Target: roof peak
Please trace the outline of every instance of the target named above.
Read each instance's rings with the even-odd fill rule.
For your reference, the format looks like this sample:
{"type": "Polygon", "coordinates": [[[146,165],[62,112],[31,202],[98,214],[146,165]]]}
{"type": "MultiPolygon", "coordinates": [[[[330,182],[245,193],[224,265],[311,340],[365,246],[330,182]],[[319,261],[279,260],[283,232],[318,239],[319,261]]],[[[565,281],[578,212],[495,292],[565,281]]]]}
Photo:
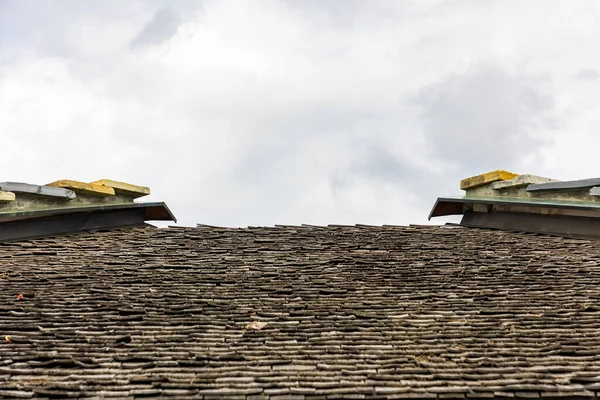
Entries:
{"type": "Polygon", "coordinates": [[[496,170],[461,180],[460,188],[465,191],[465,196],[438,198],[428,218],[439,216],[458,214],[464,216],[460,224],[464,226],[556,234],[568,236],[582,236],[600,239],[600,178],[593,178],[565,181],[529,174],[518,174],[502,170],[496,170]]]}
{"type": "Polygon", "coordinates": [[[43,185],[20,182],[0,182],[0,241],[73,232],[85,230],[110,229],[119,227],[144,225],[146,220],[159,220],[176,221],[164,203],[134,203],[135,199],[150,194],[150,188],[108,179],[102,179],[90,182],[62,179],[43,185]]]}

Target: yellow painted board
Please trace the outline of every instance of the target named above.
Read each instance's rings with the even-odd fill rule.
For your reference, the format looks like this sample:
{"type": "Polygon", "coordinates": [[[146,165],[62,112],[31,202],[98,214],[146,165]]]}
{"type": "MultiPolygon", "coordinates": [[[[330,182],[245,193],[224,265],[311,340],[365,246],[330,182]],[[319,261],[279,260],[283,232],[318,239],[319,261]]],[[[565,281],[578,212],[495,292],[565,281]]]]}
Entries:
{"type": "Polygon", "coordinates": [[[515,178],[520,175],[502,170],[497,170],[461,180],[460,185],[460,189],[465,190],[493,182],[507,180],[515,178]]]}
{"type": "Polygon", "coordinates": [[[15,200],[15,194],[12,192],[4,191],[0,191],[0,203],[5,203],[10,202],[15,200]]]}
{"type": "Polygon", "coordinates": [[[114,189],[110,187],[96,184],[77,181],[71,180],[59,180],[48,184],[45,186],[60,187],[67,188],[79,193],[97,196],[110,196],[115,195],[114,189]]]}
{"type": "Polygon", "coordinates": [[[100,185],[113,188],[117,194],[122,194],[134,197],[135,198],[145,196],[150,194],[150,189],[147,187],[135,185],[123,182],[116,181],[108,179],[102,179],[90,183],[100,185]]]}

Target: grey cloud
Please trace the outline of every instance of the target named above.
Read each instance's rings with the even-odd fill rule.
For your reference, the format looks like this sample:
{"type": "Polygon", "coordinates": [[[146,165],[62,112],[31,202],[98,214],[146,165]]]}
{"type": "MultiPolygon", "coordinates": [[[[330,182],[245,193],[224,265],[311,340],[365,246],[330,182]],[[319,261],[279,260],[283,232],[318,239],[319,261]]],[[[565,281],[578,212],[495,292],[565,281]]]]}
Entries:
{"type": "Polygon", "coordinates": [[[119,21],[124,23],[135,23],[145,8],[133,6],[124,7],[122,2],[118,0],[110,0],[99,2],[72,0],[62,0],[55,2],[42,2],[34,0],[5,0],[3,8],[0,12],[0,47],[33,50],[38,55],[61,57],[67,58],[80,56],[82,39],[100,37],[110,32],[106,26],[113,28],[119,21]]]}
{"type": "Polygon", "coordinates": [[[406,163],[396,155],[382,147],[374,147],[369,153],[367,157],[356,167],[359,173],[380,180],[393,183],[404,182],[411,179],[414,175],[415,169],[406,163]]]}
{"type": "MultiPolygon", "coordinates": [[[[179,26],[193,15],[195,14],[194,9],[196,7],[178,5],[178,8],[172,5],[158,9],[151,20],[145,25],[137,36],[131,42],[132,47],[136,47],[148,45],[158,45],[168,40],[176,33],[179,26]]],[[[200,2],[195,5],[199,6],[200,2]]]]}
{"type": "Polygon", "coordinates": [[[600,74],[596,69],[590,68],[583,68],[585,69],[581,69],[574,75],[574,79],[579,80],[587,81],[596,80],[600,78],[600,74]]]}
{"type": "Polygon", "coordinates": [[[284,2],[292,8],[299,11],[312,18],[317,17],[326,17],[327,21],[326,22],[339,26],[350,25],[356,16],[360,5],[360,2],[356,0],[327,0],[327,6],[320,0],[304,0],[300,1],[292,0],[285,0],[284,2]]]}
{"type": "MultiPolygon", "coordinates": [[[[493,68],[479,68],[464,74],[450,76],[422,90],[414,100],[421,112],[418,122],[431,147],[430,155],[422,153],[423,164],[433,161],[446,161],[450,167],[426,170],[414,164],[414,160],[407,160],[405,156],[392,150],[394,141],[404,141],[406,138],[387,136],[388,146],[382,137],[374,138],[372,143],[366,142],[356,148],[366,149],[354,155],[351,166],[336,173],[331,180],[332,187],[337,191],[354,184],[359,180],[395,185],[407,191],[406,202],[411,198],[416,207],[432,204],[437,196],[458,194],[458,182],[466,176],[500,168],[520,170],[518,166],[524,157],[537,153],[548,141],[547,137],[538,135],[540,130],[551,129],[553,102],[552,97],[539,88],[535,80],[513,76],[493,68]]],[[[414,135],[420,134],[418,125],[411,127],[414,135]]]]}
{"type": "Polygon", "coordinates": [[[98,47],[110,52],[120,48],[122,44],[130,41],[137,45],[157,43],[167,38],[174,33],[181,22],[194,16],[194,11],[203,5],[201,1],[191,0],[152,0],[125,2],[118,0],[107,0],[100,2],[73,0],[60,0],[56,2],[48,2],[33,0],[5,0],[0,3],[0,47],[33,50],[39,55],[80,59],[88,51],[94,54],[94,48],[98,47]],[[137,37],[127,37],[136,30],[130,29],[140,26],[137,37]]]}
{"type": "Polygon", "coordinates": [[[515,168],[523,158],[536,152],[549,141],[547,137],[536,135],[537,132],[552,128],[549,116],[553,109],[553,99],[540,88],[534,79],[523,77],[513,76],[495,68],[480,68],[460,75],[453,75],[422,90],[416,101],[422,110],[422,130],[430,142],[434,154],[442,159],[452,162],[463,170],[482,171],[501,168],[515,168]]]}
{"type": "Polygon", "coordinates": [[[334,189],[338,189],[351,184],[357,179],[362,179],[379,182],[396,184],[409,182],[415,178],[419,171],[404,160],[398,155],[389,150],[377,143],[362,143],[366,151],[361,151],[354,155],[351,166],[335,173],[331,179],[331,184],[334,189]]]}
{"type": "Polygon", "coordinates": [[[437,197],[445,195],[456,195],[460,174],[450,173],[443,170],[425,171],[387,148],[378,144],[367,145],[368,151],[355,159],[351,167],[334,174],[330,181],[334,192],[339,192],[352,185],[356,185],[357,181],[372,182],[391,185],[398,187],[405,193],[404,201],[418,209],[424,209],[423,214],[415,217],[415,221],[422,220],[426,217],[425,211],[430,204],[432,205],[437,197]]]}
{"type": "Polygon", "coordinates": [[[401,187],[420,205],[432,203],[437,196],[458,194],[458,182],[466,176],[496,169],[506,169],[520,171],[519,167],[524,158],[534,155],[549,142],[548,136],[539,133],[552,129],[553,98],[543,90],[536,79],[524,76],[513,76],[496,68],[480,67],[461,74],[448,76],[425,88],[410,101],[420,111],[415,125],[403,127],[403,133],[396,133],[402,122],[396,128],[392,125],[387,126],[386,135],[374,136],[371,142],[358,143],[350,166],[335,173],[331,179],[331,185],[337,192],[360,181],[373,182],[401,187]],[[423,135],[431,148],[420,155],[420,165],[408,156],[412,150],[398,152],[399,144],[410,143],[406,138],[412,135],[423,135]],[[427,169],[421,166],[434,162],[443,166],[427,169]]]}

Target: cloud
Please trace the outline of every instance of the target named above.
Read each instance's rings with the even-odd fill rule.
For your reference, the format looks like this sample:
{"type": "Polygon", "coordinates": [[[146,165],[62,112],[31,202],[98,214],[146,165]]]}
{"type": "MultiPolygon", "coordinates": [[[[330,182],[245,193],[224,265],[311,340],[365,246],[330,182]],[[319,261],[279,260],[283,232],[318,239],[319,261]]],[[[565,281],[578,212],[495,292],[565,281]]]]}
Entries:
{"type": "Polygon", "coordinates": [[[169,5],[157,9],[150,21],[146,23],[142,29],[131,42],[133,48],[144,46],[160,45],[165,43],[177,33],[177,29],[183,24],[196,18],[202,6],[202,2],[178,1],[168,3],[169,5]]]}
{"type": "Polygon", "coordinates": [[[596,80],[600,77],[600,73],[596,70],[592,68],[584,68],[577,71],[577,73],[573,77],[577,80],[581,80],[585,81],[596,80]]]}
{"type": "Polygon", "coordinates": [[[423,109],[423,132],[430,142],[435,156],[453,162],[464,171],[472,171],[516,168],[524,157],[539,152],[541,147],[548,143],[549,135],[539,135],[540,131],[548,131],[554,104],[551,94],[544,90],[543,82],[527,76],[513,76],[493,67],[472,68],[463,74],[454,74],[422,90],[415,101],[423,109]]]}
{"type": "Polygon", "coordinates": [[[128,1],[83,2],[71,0],[50,3],[38,0],[1,1],[0,8],[0,128],[3,153],[0,165],[8,180],[42,183],[64,178],[87,180],[110,178],[151,186],[154,200],[165,200],[183,224],[263,225],[277,223],[423,223],[436,196],[458,194],[459,179],[496,168],[549,175],[585,172],[590,162],[579,159],[574,134],[592,158],[598,125],[595,70],[600,70],[600,60],[596,55],[594,15],[600,14],[593,2],[579,9],[551,1],[545,8],[544,18],[539,19],[539,7],[518,2],[434,1],[335,1],[329,2],[274,0],[128,1]],[[578,22],[575,30],[562,23],[566,14],[578,22]]]}

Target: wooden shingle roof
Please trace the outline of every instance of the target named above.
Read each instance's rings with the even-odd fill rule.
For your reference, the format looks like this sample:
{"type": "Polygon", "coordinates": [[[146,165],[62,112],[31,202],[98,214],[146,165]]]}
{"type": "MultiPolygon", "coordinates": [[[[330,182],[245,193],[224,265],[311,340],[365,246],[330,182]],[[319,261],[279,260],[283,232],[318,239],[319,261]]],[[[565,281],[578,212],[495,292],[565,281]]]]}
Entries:
{"type": "Polygon", "coordinates": [[[0,397],[136,398],[140,397],[269,399],[508,398],[582,396],[590,399],[600,392],[600,246],[598,242],[518,233],[448,227],[283,226],[270,228],[229,229],[212,227],[126,230],[0,244],[0,397]]]}

